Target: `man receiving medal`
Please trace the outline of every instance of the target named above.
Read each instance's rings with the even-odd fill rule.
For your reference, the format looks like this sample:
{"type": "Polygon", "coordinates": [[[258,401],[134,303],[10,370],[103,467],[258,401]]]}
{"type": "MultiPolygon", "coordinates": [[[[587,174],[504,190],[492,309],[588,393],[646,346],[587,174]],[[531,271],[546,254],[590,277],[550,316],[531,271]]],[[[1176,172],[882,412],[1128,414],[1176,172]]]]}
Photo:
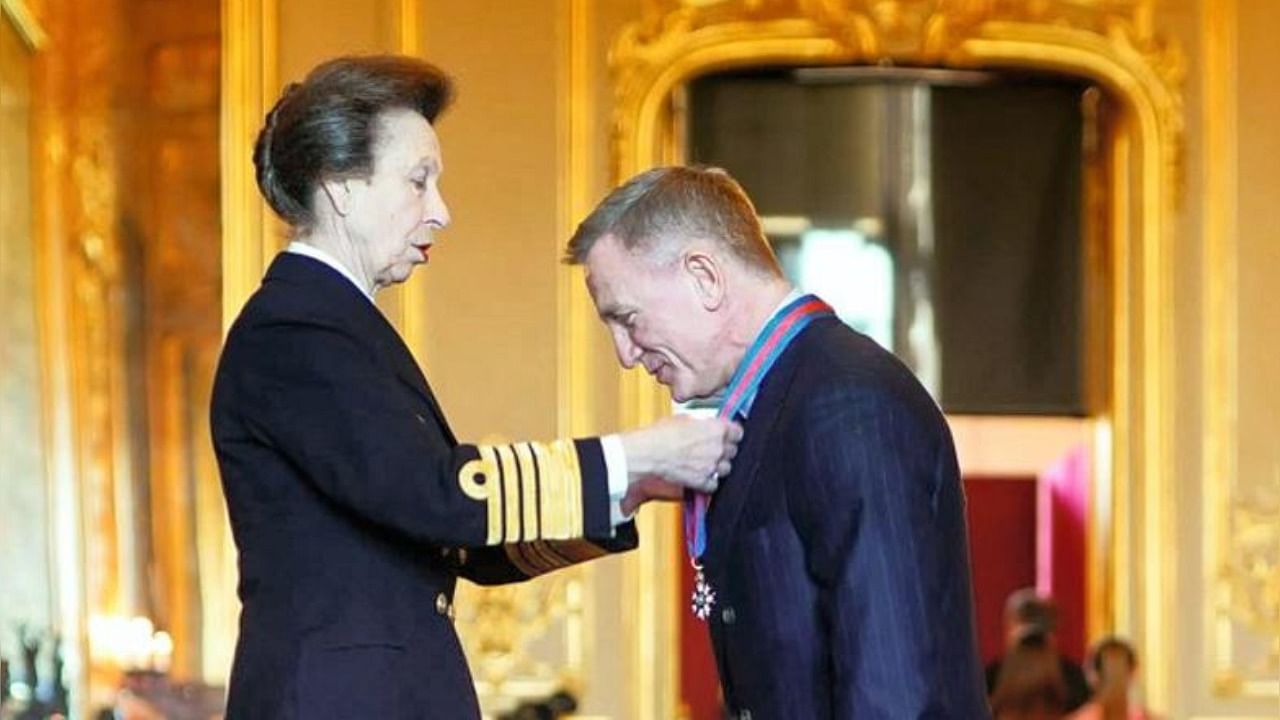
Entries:
{"type": "Polygon", "coordinates": [[[758,720],[777,718],[949,718],[969,720],[989,717],[976,644],[962,489],[953,444],[941,411],[907,368],[873,341],[845,326],[818,297],[798,293],[785,279],[748,198],[735,181],[719,169],[668,167],[645,172],[613,191],[581,225],[568,245],[568,260],[585,266],[589,290],[624,367],[641,366],[669,389],[675,401],[720,397],[719,416],[743,422],[745,434],[731,472],[713,495],[685,496],[685,535],[696,576],[691,611],[708,622],[726,705],[734,718],[758,720]]]}

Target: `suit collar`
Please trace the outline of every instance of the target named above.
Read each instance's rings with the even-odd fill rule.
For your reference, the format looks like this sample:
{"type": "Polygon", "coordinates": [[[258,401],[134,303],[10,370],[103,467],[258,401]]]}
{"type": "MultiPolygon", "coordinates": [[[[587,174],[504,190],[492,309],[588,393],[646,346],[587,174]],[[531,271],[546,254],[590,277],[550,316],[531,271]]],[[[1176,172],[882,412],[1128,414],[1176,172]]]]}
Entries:
{"type": "Polygon", "coordinates": [[[771,436],[784,407],[791,396],[790,389],[794,382],[804,354],[804,348],[824,325],[840,320],[832,318],[817,319],[802,331],[785,351],[759,388],[744,427],[744,438],[738,458],[734,461],[732,473],[722,481],[720,488],[713,497],[707,523],[708,541],[704,564],[714,573],[721,572],[738,521],[748,499],[761,462],[772,446],[771,436]]]}
{"type": "Polygon", "coordinates": [[[335,257],[329,253],[311,244],[295,240],[288,245],[285,252],[302,255],[316,260],[336,271],[358,289],[371,303],[375,302],[372,292],[364,287],[351,271],[335,257]]]}

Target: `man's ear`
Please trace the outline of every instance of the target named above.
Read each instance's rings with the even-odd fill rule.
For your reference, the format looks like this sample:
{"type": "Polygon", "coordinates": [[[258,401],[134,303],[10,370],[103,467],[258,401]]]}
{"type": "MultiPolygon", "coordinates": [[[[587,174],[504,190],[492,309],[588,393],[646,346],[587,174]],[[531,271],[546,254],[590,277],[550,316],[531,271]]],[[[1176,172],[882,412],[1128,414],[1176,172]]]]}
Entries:
{"type": "Polygon", "coordinates": [[[717,310],[724,302],[726,293],[726,278],[722,264],[716,257],[701,250],[694,250],[684,254],[681,260],[682,267],[692,283],[704,309],[711,311],[717,310]]]}
{"type": "Polygon", "coordinates": [[[350,181],[344,178],[339,179],[324,180],[321,185],[327,200],[337,215],[344,217],[350,213],[353,203],[353,193],[350,181]]]}

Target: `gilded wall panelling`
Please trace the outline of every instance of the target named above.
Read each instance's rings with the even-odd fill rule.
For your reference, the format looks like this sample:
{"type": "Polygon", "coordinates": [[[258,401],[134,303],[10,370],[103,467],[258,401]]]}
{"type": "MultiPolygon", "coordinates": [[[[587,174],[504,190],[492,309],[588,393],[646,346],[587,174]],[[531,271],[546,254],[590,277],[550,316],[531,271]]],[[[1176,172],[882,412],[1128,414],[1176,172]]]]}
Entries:
{"type": "MultiPolygon", "coordinates": [[[[224,0],[222,7],[220,115],[221,179],[221,322],[224,335],[246,300],[259,284],[264,271],[277,249],[280,229],[258,192],[251,158],[256,135],[279,90],[278,67],[278,0],[224,0]]],[[[217,511],[208,508],[198,522],[198,549],[205,572],[201,587],[204,608],[203,629],[207,651],[203,661],[209,675],[229,675],[240,607],[235,591],[237,581],[236,554],[224,507],[219,503],[217,511]]],[[[222,499],[221,488],[216,480],[200,484],[199,497],[222,499]]]]}
{"type": "MultiPolygon", "coordinates": [[[[66,32],[66,19],[50,1],[33,5],[28,20],[38,17],[41,23],[42,50],[35,61],[33,83],[33,129],[34,229],[39,331],[43,372],[41,380],[43,430],[47,460],[51,558],[54,570],[55,615],[64,638],[65,679],[71,694],[71,709],[83,712],[88,708],[89,687],[88,598],[84,569],[87,555],[85,516],[86,501],[80,474],[81,438],[78,416],[81,411],[75,392],[73,303],[71,270],[77,259],[66,250],[72,221],[66,185],[68,180],[72,130],[66,99],[70,82],[69,59],[65,52],[53,52],[49,38],[66,32]]],[[[7,12],[20,3],[5,3],[7,12]]]]}
{"type": "Polygon", "coordinates": [[[46,371],[37,261],[40,250],[33,227],[35,194],[33,70],[37,53],[37,39],[44,35],[24,6],[14,12],[8,5],[0,16],[0,509],[0,580],[6,588],[0,602],[0,656],[13,660],[20,657],[18,627],[25,625],[33,635],[60,625],[55,608],[54,540],[47,468],[51,463],[45,427],[49,421],[45,383],[46,371]]]}
{"type": "Polygon", "coordinates": [[[92,636],[89,620],[135,612],[140,599],[141,578],[134,527],[136,460],[129,438],[134,407],[127,393],[124,313],[118,226],[114,119],[115,85],[110,79],[120,53],[116,6],[111,0],[76,6],[52,0],[36,8],[48,23],[50,40],[36,67],[39,209],[36,220],[39,243],[50,249],[41,262],[43,323],[48,335],[53,411],[51,441],[60,466],[52,470],[59,564],[58,590],[64,637],[74,638],[67,666],[78,704],[103,701],[119,670],[105,661],[105,639],[92,636]],[[99,18],[95,23],[76,23],[80,11],[99,18]]]}
{"type": "Polygon", "coordinates": [[[1280,469],[1273,477],[1247,478],[1240,475],[1237,461],[1239,336],[1238,289],[1238,114],[1238,0],[1205,0],[1202,11],[1205,91],[1202,111],[1206,144],[1205,187],[1203,288],[1204,318],[1204,398],[1202,425],[1205,440],[1203,478],[1205,537],[1203,584],[1209,590],[1204,627],[1207,656],[1205,664],[1214,696],[1223,697],[1280,698],[1280,469]]]}

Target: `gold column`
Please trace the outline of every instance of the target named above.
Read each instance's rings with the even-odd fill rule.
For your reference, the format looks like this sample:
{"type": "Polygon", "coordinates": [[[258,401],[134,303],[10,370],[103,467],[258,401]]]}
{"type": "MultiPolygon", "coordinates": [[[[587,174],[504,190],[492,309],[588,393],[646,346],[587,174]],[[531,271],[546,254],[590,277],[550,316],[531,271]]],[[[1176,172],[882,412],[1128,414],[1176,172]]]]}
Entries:
{"type": "MultiPolygon", "coordinates": [[[[407,345],[420,365],[425,363],[426,341],[425,312],[426,292],[424,272],[416,272],[404,283],[393,290],[396,312],[391,314],[407,345]]],[[[422,29],[423,17],[422,0],[398,0],[396,4],[396,27],[394,49],[401,54],[419,57],[425,52],[422,29]]]]}
{"type": "Polygon", "coordinates": [[[1280,467],[1270,479],[1241,466],[1239,375],[1241,371],[1240,305],[1242,244],[1239,217],[1241,199],[1240,73],[1245,67],[1239,61],[1242,5],[1236,0],[1205,0],[1201,14],[1201,36],[1204,47],[1204,98],[1201,110],[1205,144],[1204,253],[1201,278],[1204,313],[1202,433],[1205,439],[1202,463],[1204,550],[1199,579],[1207,590],[1202,631],[1205,650],[1203,661],[1211,694],[1219,701],[1269,702],[1273,708],[1280,694],[1280,557],[1280,467]],[[1243,646],[1254,644],[1253,653],[1243,646]]]}
{"type": "MultiPolygon", "coordinates": [[[[5,0],[3,10],[21,26],[28,26],[25,36],[40,38],[42,54],[35,62],[33,120],[33,175],[36,205],[32,216],[36,255],[36,292],[41,356],[44,363],[41,388],[48,479],[51,561],[54,572],[55,614],[63,633],[68,687],[72,712],[87,713],[89,705],[86,577],[83,572],[85,559],[84,504],[77,472],[79,451],[73,383],[68,256],[62,249],[68,222],[62,189],[67,163],[69,135],[63,103],[66,58],[49,53],[50,35],[37,25],[34,15],[25,8],[14,12],[22,3],[5,0]]],[[[62,31],[49,23],[55,14],[48,1],[35,6],[47,29],[62,31]]]]}
{"type": "MultiPolygon", "coordinates": [[[[588,211],[592,126],[590,95],[592,78],[590,56],[590,0],[556,0],[555,9],[558,21],[557,86],[557,183],[557,231],[551,247],[557,248],[559,238],[567,239],[588,211]]],[[[598,432],[591,404],[591,379],[587,346],[590,317],[583,315],[581,297],[586,291],[581,269],[563,264],[553,248],[547,260],[557,263],[556,307],[557,323],[557,436],[580,437],[598,432]]],[[[594,666],[596,605],[595,562],[571,568],[565,591],[565,684],[580,696],[587,690],[588,676],[594,666]]]]}
{"type": "Polygon", "coordinates": [[[127,297],[121,270],[115,114],[118,85],[112,80],[121,54],[120,12],[116,0],[96,0],[91,4],[49,0],[37,8],[48,29],[49,45],[37,58],[35,73],[38,209],[36,213],[42,340],[49,362],[47,380],[52,487],[59,580],[58,593],[77,705],[104,699],[115,682],[117,667],[102,662],[105,649],[88,637],[88,618],[139,614],[143,602],[134,509],[137,459],[133,458],[130,425],[134,412],[125,382],[127,297]]]}
{"type": "Polygon", "coordinates": [[[258,192],[251,159],[256,136],[279,91],[277,49],[278,0],[225,0],[223,4],[222,69],[222,149],[223,285],[222,310],[224,333],[249,296],[259,285],[263,271],[278,249],[281,232],[258,192]]]}
{"type": "MultiPolygon", "coordinates": [[[[222,325],[224,334],[251,293],[258,287],[264,270],[278,248],[282,231],[258,193],[251,157],[256,135],[279,90],[277,76],[278,0],[223,0],[221,72],[222,260],[222,325]]],[[[237,634],[239,605],[235,592],[237,579],[236,554],[217,476],[198,483],[197,546],[204,575],[202,581],[204,666],[207,680],[224,680],[229,672],[237,634]]]]}
{"type": "Polygon", "coordinates": [[[1237,354],[1239,345],[1237,322],[1237,169],[1236,0],[1206,0],[1202,18],[1204,50],[1204,98],[1202,111],[1207,161],[1205,166],[1204,257],[1202,280],[1205,324],[1203,379],[1206,390],[1202,421],[1205,442],[1202,477],[1206,554],[1201,582],[1210,589],[1203,632],[1208,651],[1206,666],[1215,674],[1210,679],[1217,694],[1232,695],[1241,691],[1242,680],[1232,666],[1230,619],[1222,620],[1231,604],[1230,587],[1219,579],[1225,568],[1230,544],[1228,503],[1236,471],[1237,354]]]}

